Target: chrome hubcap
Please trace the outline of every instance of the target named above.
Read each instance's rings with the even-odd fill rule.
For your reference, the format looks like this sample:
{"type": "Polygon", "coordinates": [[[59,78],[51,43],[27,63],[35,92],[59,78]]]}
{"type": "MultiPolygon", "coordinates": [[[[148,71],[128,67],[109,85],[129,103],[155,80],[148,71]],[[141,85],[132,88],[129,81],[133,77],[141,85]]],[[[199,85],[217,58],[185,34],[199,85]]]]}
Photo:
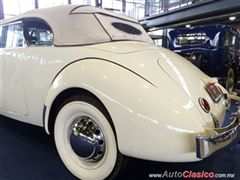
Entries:
{"type": "Polygon", "coordinates": [[[72,148],[75,153],[85,161],[90,162],[96,162],[102,159],[103,156],[105,151],[105,140],[104,135],[102,130],[96,121],[87,116],[80,116],[82,117],[78,117],[75,121],[73,121],[70,131],[70,143],[72,148]]]}

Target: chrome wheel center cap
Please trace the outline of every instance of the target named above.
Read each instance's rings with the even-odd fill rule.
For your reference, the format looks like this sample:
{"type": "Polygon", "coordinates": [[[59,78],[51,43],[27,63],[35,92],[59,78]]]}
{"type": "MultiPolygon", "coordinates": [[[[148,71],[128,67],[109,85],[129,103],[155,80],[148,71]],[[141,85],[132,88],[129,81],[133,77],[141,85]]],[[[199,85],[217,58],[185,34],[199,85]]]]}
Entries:
{"type": "Polygon", "coordinates": [[[72,123],[72,124],[70,132],[70,143],[73,150],[77,155],[85,160],[85,161],[90,162],[95,162],[101,160],[104,154],[105,150],[105,140],[104,135],[102,130],[96,121],[87,116],[82,116],[78,118],[72,123]]]}

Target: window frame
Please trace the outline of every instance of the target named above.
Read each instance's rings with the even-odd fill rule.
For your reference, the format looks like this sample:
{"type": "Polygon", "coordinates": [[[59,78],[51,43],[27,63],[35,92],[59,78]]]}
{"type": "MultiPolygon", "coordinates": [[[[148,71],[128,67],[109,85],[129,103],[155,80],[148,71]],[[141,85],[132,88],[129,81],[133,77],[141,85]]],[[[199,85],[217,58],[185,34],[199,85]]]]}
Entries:
{"type": "Polygon", "coordinates": [[[27,46],[30,47],[30,46],[33,47],[46,47],[53,46],[54,44],[54,33],[52,27],[44,20],[40,18],[32,17],[34,18],[25,18],[23,19],[24,37],[25,37],[27,46]],[[29,43],[29,41],[26,36],[27,31],[26,28],[32,27],[30,26],[28,27],[27,24],[31,22],[40,22],[45,24],[45,26],[48,26],[50,31],[51,31],[52,35],[52,39],[50,44],[33,44],[29,43]]]}

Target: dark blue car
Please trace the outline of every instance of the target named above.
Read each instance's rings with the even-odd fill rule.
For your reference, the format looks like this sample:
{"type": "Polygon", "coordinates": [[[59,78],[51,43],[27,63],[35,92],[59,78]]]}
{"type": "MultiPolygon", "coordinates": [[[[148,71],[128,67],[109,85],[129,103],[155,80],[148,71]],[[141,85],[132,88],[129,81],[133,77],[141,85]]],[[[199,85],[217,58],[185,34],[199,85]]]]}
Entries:
{"type": "Polygon", "coordinates": [[[229,26],[225,25],[207,25],[205,26],[200,26],[196,27],[179,29],[171,30],[168,35],[168,48],[179,54],[189,60],[203,71],[210,76],[214,77],[218,77],[220,82],[229,90],[232,90],[234,84],[239,76],[239,47],[240,41],[239,34],[229,26]]]}

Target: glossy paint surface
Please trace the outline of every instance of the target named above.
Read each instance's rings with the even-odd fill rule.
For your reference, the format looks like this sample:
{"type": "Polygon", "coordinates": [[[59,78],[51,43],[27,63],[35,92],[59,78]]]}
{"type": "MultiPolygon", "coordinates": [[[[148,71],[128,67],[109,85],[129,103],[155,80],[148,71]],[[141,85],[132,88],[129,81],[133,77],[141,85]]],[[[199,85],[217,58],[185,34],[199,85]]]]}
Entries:
{"type": "MultiPolygon", "coordinates": [[[[222,125],[225,114],[225,106],[223,97],[219,103],[214,103],[204,88],[206,83],[216,81],[207,76],[181,57],[165,49],[147,43],[130,41],[123,41],[89,46],[67,47],[56,47],[52,46],[40,47],[32,46],[24,48],[8,49],[1,49],[1,69],[3,69],[1,76],[2,92],[1,114],[29,123],[45,127],[48,133],[49,112],[52,104],[57,96],[62,92],[70,88],[82,88],[92,93],[102,101],[111,116],[116,130],[119,149],[123,154],[144,159],[164,161],[195,161],[195,136],[199,134],[205,134],[205,129],[214,127],[211,114],[203,111],[198,102],[199,96],[207,99],[211,108],[211,113],[215,115],[222,125]],[[43,114],[44,104],[47,108],[45,116],[45,124],[43,124],[43,114]]],[[[224,92],[222,87],[218,85],[224,92]]]]}

